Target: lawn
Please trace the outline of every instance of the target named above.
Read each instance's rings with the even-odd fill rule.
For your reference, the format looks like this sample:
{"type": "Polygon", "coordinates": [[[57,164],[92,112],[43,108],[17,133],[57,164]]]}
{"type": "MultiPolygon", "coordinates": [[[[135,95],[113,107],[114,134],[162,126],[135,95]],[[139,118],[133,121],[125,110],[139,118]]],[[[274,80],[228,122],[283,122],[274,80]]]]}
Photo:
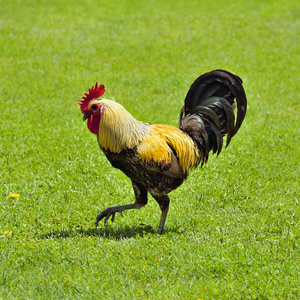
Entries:
{"type": "Polygon", "coordinates": [[[1,1],[0,22],[0,113],[0,193],[1,197],[0,220],[0,299],[293,299],[300,299],[299,193],[300,171],[299,33],[299,4],[297,0],[283,1],[155,1],[138,0],[122,1],[45,1],[1,1]],[[236,73],[243,79],[249,105],[245,120],[239,132],[219,157],[212,155],[206,165],[191,172],[185,183],[170,194],[171,202],[164,235],[156,234],[161,211],[151,196],[147,206],[137,211],[126,211],[123,218],[118,214],[114,223],[94,227],[95,216],[108,206],[134,202],[130,180],[118,170],[113,169],[99,149],[96,138],[87,128],[76,100],[96,82],[106,84],[106,97],[118,101],[138,119],[146,122],[176,125],[186,92],[195,78],[205,72],[221,68],[236,73]],[[11,193],[18,193],[20,197],[12,198],[11,193]]]}

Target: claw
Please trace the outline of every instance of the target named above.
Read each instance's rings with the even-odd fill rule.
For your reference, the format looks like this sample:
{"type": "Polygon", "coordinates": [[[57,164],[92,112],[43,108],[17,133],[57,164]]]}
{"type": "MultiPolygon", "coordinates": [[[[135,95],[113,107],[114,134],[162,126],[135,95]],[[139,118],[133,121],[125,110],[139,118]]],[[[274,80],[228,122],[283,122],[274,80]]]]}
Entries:
{"type": "Polygon", "coordinates": [[[115,217],[115,213],[112,213],[112,216],[111,221],[114,222],[115,217]]]}
{"type": "Polygon", "coordinates": [[[109,207],[103,211],[97,216],[95,224],[97,228],[99,222],[104,218],[104,225],[106,225],[106,224],[110,217],[111,217],[111,221],[114,222],[115,218],[116,211],[117,212],[119,212],[123,218],[122,211],[119,207],[109,207]]]}
{"type": "Polygon", "coordinates": [[[97,228],[99,222],[105,217],[104,224],[106,224],[110,217],[111,216],[112,216],[111,221],[113,222],[115,218],[115,215],[118,211],[123,218],[123,216],[122,211],[130,209],[138,209],[145,205],[138,203],[134,202],[136,203],[124,205],[119,206],[109,207],[103,211],[97,216],[95,224],[97,228]]]}

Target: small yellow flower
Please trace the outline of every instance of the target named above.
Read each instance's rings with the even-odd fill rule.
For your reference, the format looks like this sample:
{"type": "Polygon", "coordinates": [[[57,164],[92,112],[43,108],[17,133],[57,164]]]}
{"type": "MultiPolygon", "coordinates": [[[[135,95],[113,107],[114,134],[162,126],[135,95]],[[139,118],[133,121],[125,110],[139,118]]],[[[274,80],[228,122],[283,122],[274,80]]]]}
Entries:
{"type": "Polygon", "coordinates": [[[16,193],[13,193],[9,196],[13,199],[21,197],[20,196],[20,195],[16,193]]]}
{"type": "Polygon", "coordinates": [[[10,231],[3,231],[5,232],[1,233],[0,234],[6,237],[11,237],[12,236],[12,232],[10,231]]]}

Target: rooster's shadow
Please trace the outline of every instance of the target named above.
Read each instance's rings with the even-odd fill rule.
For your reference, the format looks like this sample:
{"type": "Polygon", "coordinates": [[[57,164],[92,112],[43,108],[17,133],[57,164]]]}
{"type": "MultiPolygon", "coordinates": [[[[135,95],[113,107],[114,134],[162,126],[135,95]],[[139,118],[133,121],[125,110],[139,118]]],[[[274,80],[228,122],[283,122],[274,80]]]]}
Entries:
{"type": "MultiPolygon", "coordinates": [[[[47,239],[61,239],[79,237],[99,237],[107,239],[116,240],[126,239],[131,238],[143,237],[147,235],[157,235],[157,230],[152,227],[152,226],[144,224],[135,225],[131,226],[128,225],[115,227],[111,226],[106,226],[103,228],[85,228],[79,227],[81,228],[67,229],[65,230],[63,229],[51,231],[45,234],[43,234],[42,238],[47,239]]],[[[163,234],[170,232],[175,233],[179,233],[178,227],[167,227],[163,234]]]]}

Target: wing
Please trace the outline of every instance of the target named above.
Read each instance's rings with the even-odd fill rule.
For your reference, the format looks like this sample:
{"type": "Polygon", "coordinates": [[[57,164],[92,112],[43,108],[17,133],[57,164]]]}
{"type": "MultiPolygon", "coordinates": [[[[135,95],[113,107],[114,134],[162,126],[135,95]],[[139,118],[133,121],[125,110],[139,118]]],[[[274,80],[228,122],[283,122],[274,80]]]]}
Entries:
{"type": "Polygon", "coordinates": [[[137,156],[143,168],[150,172],[157,172],[171,177],[182,178],[186,178],[188,174],[189,169],[196,166],[199,162],[199,154],[197,148],[194,143],[188,135],[176,127],[165,125],[150,125],[153,130],[137,147],[137,156]]]}
{"type": "Polygon", "coordinates": [[[184,173],[174,152],[174,151],[166,142],[161,136],[157,135],[151,135],[149,139],[145,140],[137,146],[137,157],[140,163],[140,167],[144,169],[148,173],[160,173],[167,176],[178,178],[186,178],[187,175],[184,173]]]}

